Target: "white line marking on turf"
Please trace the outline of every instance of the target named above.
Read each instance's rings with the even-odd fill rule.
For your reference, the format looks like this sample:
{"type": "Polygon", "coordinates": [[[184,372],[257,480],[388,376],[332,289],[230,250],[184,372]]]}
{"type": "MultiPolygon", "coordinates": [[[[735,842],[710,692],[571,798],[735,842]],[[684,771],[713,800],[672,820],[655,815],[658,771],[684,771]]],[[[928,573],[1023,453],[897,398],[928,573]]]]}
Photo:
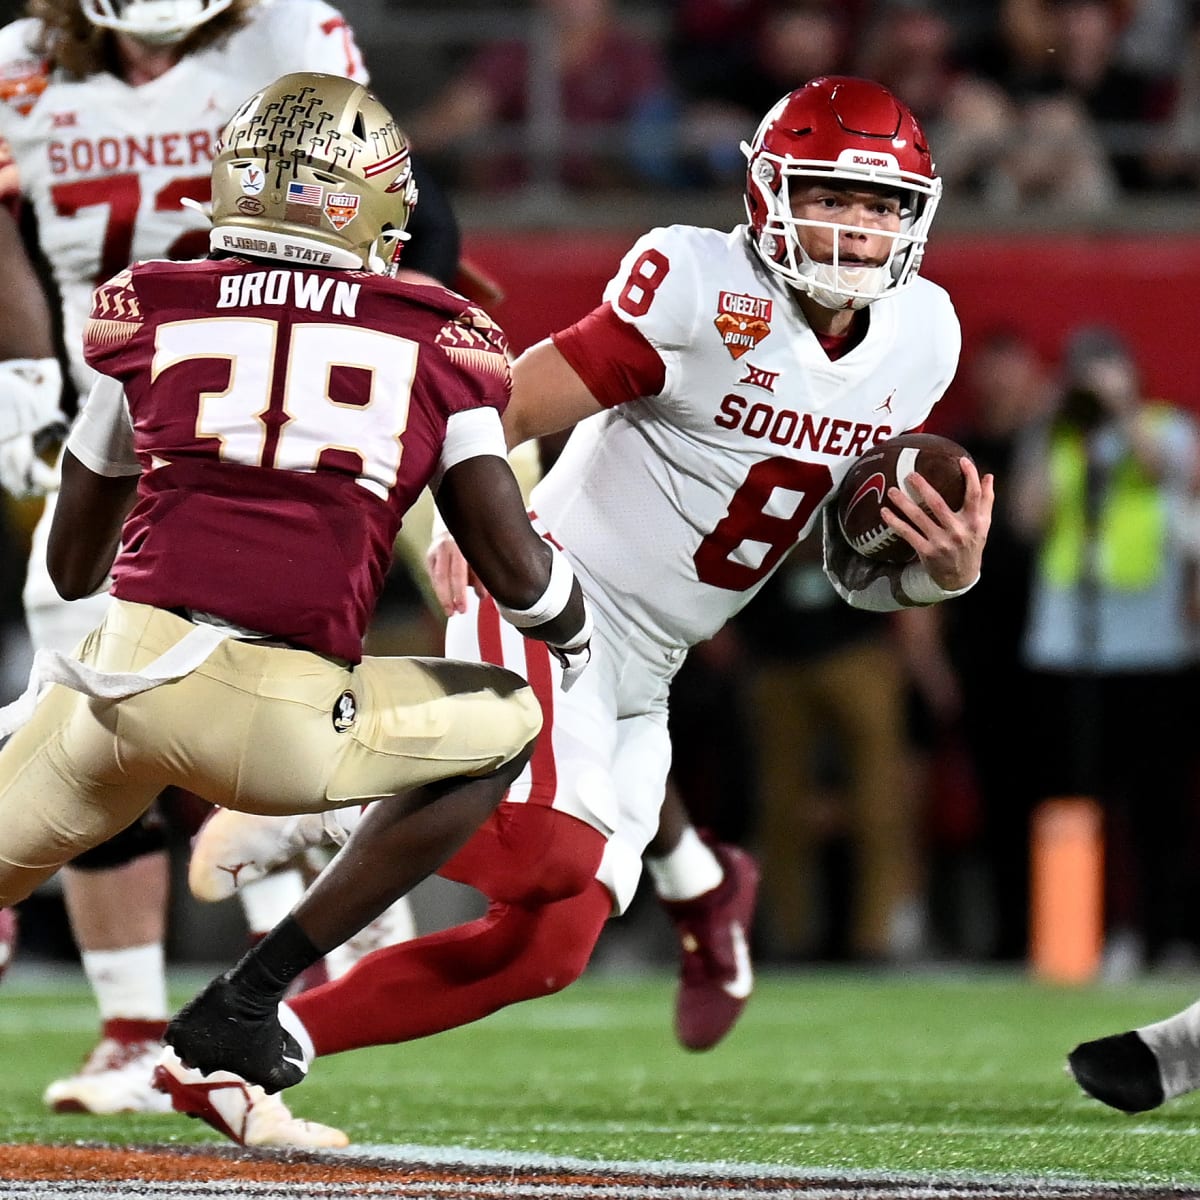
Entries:
{"type": "MultiPolygon", "coordinates": [[[[655,1160],[601,1161],[563,1155],[418,1144],[355,1146],[330,1153],[332,1158],[396,1161],[409,1166],[420,1165],[437,1168],[460,1166],[471,1168],[516,1171],[532,1169],[552,1171],[662,1177],[671,1176],[710,1179],[854,1181],[942,1187],[978,1185],[994,1188],[1026,1189],[1043,1196],[1058,1188],[1066,1195],[1086,1195],[1097,1188],[1161,1189],[1166,1185],[1148,1179],[1140,1182],[1101,1181],[1080,1176],[1040,1177],[1017,1174],[981,1173],[948,1169],[934,1174],[898,1171],[785,1165],[724,1160],[713,1161],[655,1160]]],[[[1046,1130],[1030,1130],[1043,1136],[1046,1130]]]]}
{"type": "MultiPolygon", "coordinates": [[[[873,1137],[897,1135],[907,1137],[1046,1137],[1047,1127],[999,1124],[958,1126],[952,1124],[904,1122],[865,1124],[832,1121],[819,1123],[757,1123],[752,1132],[757,1135],[873,1137]]],[[[573,1135],[654,1135],[668,1138],[691,1134],[747,1134],[745,1123],[687,1122],[654,1125],[638,1122],[599,1121],[595,1122],[524,1122],[510,1127],[492,1120],[488,1129],[493,1136],[536,1134],[573,1135]]],[[[1122,1123],[1105,1132],[1105,1136],[1115,1139],[1133,1136],[1194,1139],[1200,1135],[1200,1127],[1181,1127],[1148,1123],[1134,1124],[1122,1123]]],[[[1055,1121],[1054,1134],[1083,1136],[1097,1133],[1095,1125],[1055,1121]]]]}

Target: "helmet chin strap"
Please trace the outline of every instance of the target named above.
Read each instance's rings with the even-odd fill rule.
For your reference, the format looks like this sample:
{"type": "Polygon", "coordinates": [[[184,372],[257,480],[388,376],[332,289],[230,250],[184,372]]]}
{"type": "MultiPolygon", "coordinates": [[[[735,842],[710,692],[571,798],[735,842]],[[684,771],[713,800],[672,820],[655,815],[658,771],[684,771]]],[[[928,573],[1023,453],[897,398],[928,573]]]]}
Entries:
{"type": "Polygon", "coordinates": [[[411,235],[401,230],[390,229],[382,232],[369,249],[367,260],[367,268],[374,273],[394,277],[400,265],[400,251],[404,243],[410,239],[411,235]]]}

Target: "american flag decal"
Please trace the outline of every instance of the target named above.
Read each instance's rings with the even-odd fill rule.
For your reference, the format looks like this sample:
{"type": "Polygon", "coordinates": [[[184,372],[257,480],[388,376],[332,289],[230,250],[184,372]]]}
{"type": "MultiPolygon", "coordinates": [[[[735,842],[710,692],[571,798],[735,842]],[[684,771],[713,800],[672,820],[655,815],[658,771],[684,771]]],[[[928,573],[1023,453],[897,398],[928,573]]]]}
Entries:
{"type": "Polygon", "coordinates": [[[319,185],[305,184],[297,182],[288,183],[287,200],[294,203],[316,206],[321,206],[323,198],[323,190],[319,185]]]}

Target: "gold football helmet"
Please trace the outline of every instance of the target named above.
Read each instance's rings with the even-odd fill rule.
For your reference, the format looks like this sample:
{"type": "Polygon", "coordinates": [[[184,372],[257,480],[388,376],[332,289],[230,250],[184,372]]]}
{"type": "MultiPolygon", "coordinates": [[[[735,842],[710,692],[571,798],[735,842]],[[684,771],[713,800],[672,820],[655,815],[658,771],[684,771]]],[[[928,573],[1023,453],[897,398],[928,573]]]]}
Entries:
{"type": "Polygon", "coordinates": [[[243,102],[222,132],[212,170],[211,250],[281,259],[292,263],[393,273],[409,216],[417,201],[407,140],[384,105],[362,84],[331,74],[302,72],[285,75],[243,102]]]}

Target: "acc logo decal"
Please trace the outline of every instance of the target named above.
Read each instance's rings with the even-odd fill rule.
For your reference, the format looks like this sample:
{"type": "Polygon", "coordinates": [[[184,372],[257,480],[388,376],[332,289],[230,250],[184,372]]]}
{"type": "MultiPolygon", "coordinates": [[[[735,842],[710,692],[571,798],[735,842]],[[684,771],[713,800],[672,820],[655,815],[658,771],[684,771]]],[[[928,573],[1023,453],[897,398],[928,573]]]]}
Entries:
{"type": "Polygon", "coordinates": [[[357,194],[347,193],[331,193],[326,200],[324,207],[324,212],[330,223],[335,229],[340,231],[353,220],[357,213],[361,199],[357,194]]]}
{"type": "Polygon", "coordinates": [[[238,211],[246,215],[256,216],[262,214],[265,210],[265,204],[253,196],[243,196],[238,198],[235,205],[238,211]]]}
{"type": "Polygon", "coordinates": [[[770,299],[744,294],[723,291],[719,293],[718,310],[714,323],[720,335],[724,346],[735,360],[756,347],[771,331],[772,303],[770,299]]]}
{"type": "Polygon", "coordinates": [[[347,689],[338,698],[334,705],[331,716],[334,729],[340,733],[348,731],[355,723],[357,716],[357,702],[354,693],[347,689]]]}
{"type": "Polygon", "coordinates": [[[241,177],[241,187],[244,195],[255,196],[261,194],[265,187],[265,173],[261,167],[251,166],[244,170],[241,177]]]}

